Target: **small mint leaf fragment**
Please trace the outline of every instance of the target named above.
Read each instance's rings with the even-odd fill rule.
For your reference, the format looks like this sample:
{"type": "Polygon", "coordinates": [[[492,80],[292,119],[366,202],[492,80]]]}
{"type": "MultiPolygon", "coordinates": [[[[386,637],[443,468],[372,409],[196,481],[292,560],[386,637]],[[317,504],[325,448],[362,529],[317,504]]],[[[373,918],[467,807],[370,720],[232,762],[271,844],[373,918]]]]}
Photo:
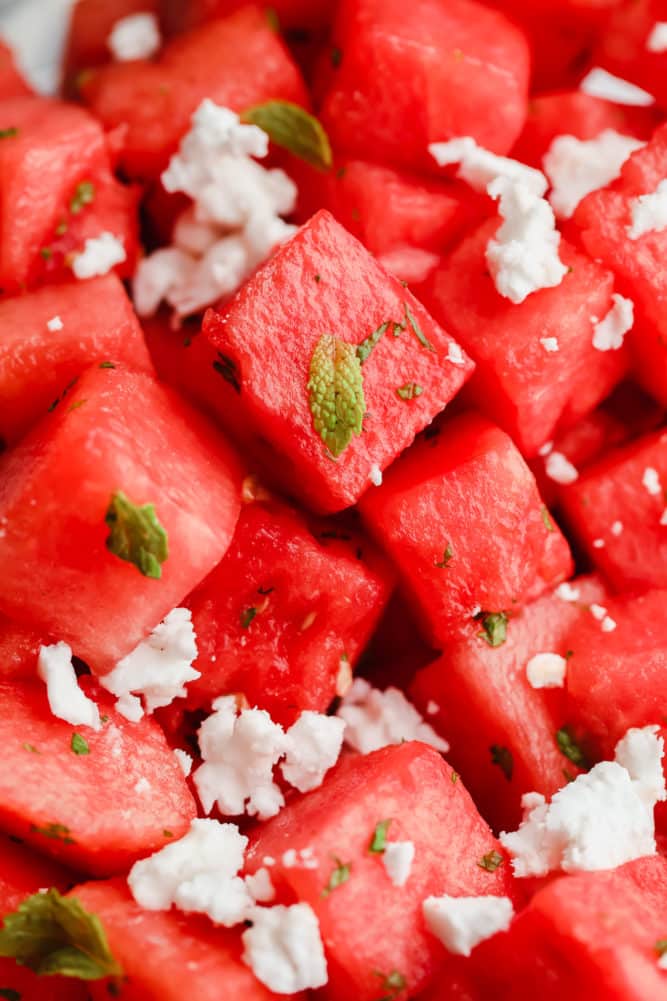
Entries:
{"type": "Polygon", "coordinates": [[[575,765],[582,768],[587,768],[587,762],[584,752],[574,738],[568,727],[563,727],[556,732],[556,744],[562,754],[575,765]]]}
{"type": "Polygon", "coordinates": [[[159,521],[153,504],[136,505],[120,490],[113,494],[105,516],[105,521],[110,530],[106,543],[107,549],[122,560],[133,564],[143,576],[158,580],[162,574],[161,566],[166,560],[169,554],[167,533],[159,521]]]}
{"type": "Polygon", "coordinates": [[[385,851],[387,842],[387,833],[392,819],[386,819],[378,823],[375,828],[369,847],[369,852],[381,854],[385,851]]]}
{"type": "Polygon", "coordinates": [[[435,352],[435,348],[430,342],[424,334],[418,321],[410,309],[407,303],[404,303],[405,314],[406,320],[418,340],[423,347],[431,352],[435,352]]]}
{"type": "Polygon", "coordinates": [[[73,753],[80,756],[83,755],[88,755],[90,751],[89,745],[85,739],[81,734],[74,732],[72,735],[70,746],[73,753]]]}
{"type": "Polygon", "coordinates": [[[327,170],[332,166],[332,149],[326,132],[318,120],[301,106],[284,100],[270,100],[264,103],[247,108],[240,117],[243,122],[257,126],[267,133],[272,142],[318,169],[327,170]]]}
{"type": "Polygon", "coordinates": [[[452,559],[453,559],[454,553],[450,543],[448,542],[444,551],[443,555],[443,559],[440,561],[434,561],[434,567],[441,569],[446,569],[449,565],[452,559]]]}
{"type": "Polygon", "coordinates": [[[498,647],[506,641],[507,633],[508,616],[503,612],[481,612],[474,618],[481,621],[483,630],[477,635],[481,638],[491,647],[498,647]]]}
{"type": "Polygon", "coordinates": [[[349,880],[351,870],[350,865],[342,862],[339,858],[335,857],[334,860],[336,865],[331,874],[327,885],[322,892],[323,897],[327,896],[336,889],[349,880]]]}

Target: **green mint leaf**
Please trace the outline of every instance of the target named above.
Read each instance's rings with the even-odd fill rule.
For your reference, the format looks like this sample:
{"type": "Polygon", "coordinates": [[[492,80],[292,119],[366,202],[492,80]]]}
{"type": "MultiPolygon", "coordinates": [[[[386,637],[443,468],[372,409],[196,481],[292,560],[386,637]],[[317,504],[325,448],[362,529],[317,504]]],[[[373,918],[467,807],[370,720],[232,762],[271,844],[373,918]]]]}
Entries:
{"type": "Polygon", "coordinates": [[[491,745],[490,750],[492,763],[500,768],[508,781],[512,780],[514,764],[513,760],[513,756],[510,750],[504,746],[496,745],[491,745]]]}
{"type": "Polygon", "coordinates": [[[222,353],[218,352],[217,360],[212,363],[212,368],[226,380],[238,394],[241,392],[241,386],[237,364],[230,358],[222,353]]]}
{"type": "Polygon", "coordinates": [[[167,534],[159,521],[153,504],[134,505],[122,491],[117,491],[113,494],[105,516],[105,521],[110,530],[106,543],[107,549],[122,560],[132,563],[142,575],[154,579],[159,579],[162,573],[161,564],[165,562],[169,555],[167,534]]]}
{"type": "Polygon", "coordinates": [[[544,525],[548,532],[552,532],[555,531],[555,527],[552,521],[549,513],[547,507],[543,505],[541,508],[541,515],[544,525]]]}
{"type": "Polygon", "coordinates": [[[242,612],[241,617],[241,626],[243,629],[247,629],[257,614],[257,607],[249,607],[242,612]]]}
{"type": "Polygon", "coordinates": [[[39,252],[42,259],[46,260],[50,260],[53,256],[53,250],[49,247],[42,247],[39,252]]]}
{"type": "Polygon", "coordinates": [[[37,754],[41,753],[33,744],[29,743],[22,743],[22,748],[31,753],[37,754]]]}
{"type": "Polygon", "coordinates": [[[401,991],[405,990],[407,986],[407,979],[398,971],[394,970],[388,974],[385,974],[380,971],[375,970],[373,974],[382,980],[382,989],[384,993],[377,1001],[395,1001],[401,991]]]}
{"type": "Polygon", "coordinates": [[[61,222],[57,226],[55,230],[55,235],[60,236],[64,235],[68,229],[68,225],[65,220],[61,220],[61,222]]]}
{"type": "Polygon", "coordinates": [[[72,735],[70,747],[74,754],[79,755],[87,755],[91,752],[88,744],[84,737],[75,732],[72,735]]]}
{"type": "Polygon", "coordinates": [[[65,844],[76,844],[76,841],[70,837],[70,829],[66,826],[56,822],[47,824],[41,827],[36,825],[31,825],[31,831],[48,838],[61,841],[65,844]]]}
{"type": "Polygon", "coordinates": [[[503,612],[482,612],[474,618],[480,620],[483,628],[483,632],[477,633],[479,637],[485,640],[488,645],[495,648],[501,645],[506,641],[507,633],[508,616],[503,612]]]}
{"type": "Polygon", "coordinates": [[[331,874],[327,885],[322,892],[322,896],[326,897],[337,888],[349,880],[350,876],[350,864],[342,863],[339,858],[335,857],[334,860],[336,865],[331,874]]]}
{"type": "Polygon", "coordinates": [[[563,755],[574,764],[582,768],[587,768],[587,763],[584,752],[577,743],[568,727],[564,727],[556,732],[556,744],[563,755]]]}
{"type": "Polygon", "coordinates": [[[83,208],[93,202],[95,195],[95,188],[92,182],[88,181],[83,181],[78,184],[70,201],[69,207],[72,214],[77,214],[81,212],[83,208]]]}
{"type": "Polygon", "coordinates": [[[424,334],[418,321],[410,309],[407,303],[404,303],[405,314],[406,320],[418,340],[423,347],[432,352],[435,352],[435,348],[430,342],[424,334]]]}
{"type": "Polygon", "coordinates": [[[257,126],[267,133],[272,142],[288,151],[318,169],[327,170],[332,166],[332,151],[327,134],[319,121],[301,106],[284,100],[270,100],[246,110],[240,117],[243,122],[257,126]]]}
{"type": "Polygon", "coordinates": [[[456,771],[452,771],[450,777],[452,784],[456,784],[458,781],[460,776],[459,775],[456,771]]]}
{"type": "Polygon", "coordinates": [[[357,347],[357,356],[361,364],[366,361],[387,330],[389,326],[390,321],[385,321],[372,333],[361,342],[357,347]]]}
{"type": "Polygon", "coordinates": [[[112,362],[108,361],[103,362],[99,364],[99,369],[115,369],[116,365],[112,362]]]}
{"type": "Polygon", "coordinates": [[[478,860],[477,865],[481,868],[489,872],[494,872],[498,867],[504,863],[504,857],[495,849],[487,853],[478,860]]]}
{"type": "Polygon", "coordinates": [[[397,395],[403,400],[410,400],[419,397],[423,392],[423,388],[418,384],[414,382],[409,382],[396,389],[397,395]]]}
{"type": "Polygon", "coordinates": [[[392,819],[386,819],[378,823],[375,828],[374,833],[369,846],[369,852],[381,854],[385,851],[387,842],[387,833],[392,819]]]}
{"type": "Polygon", "coordinates": [[[10,127],[6,128],[0,129],[0,140],[3,139],[15,137],[19,134],[18,128],[14,127],[10,127]]]}
{"type": "Polygon", "coordinates": [[[337,458],[349,444],[353,436],[362,434],[362,421],[365,411],[365,404],[361,363],[356,352],[355,346],[331,335],[323,335],[318,342],[311,358],[308,383],[309,405],[315,430],[331,454],[337,458]]]}
{"type": "Polygon", "coordinates": [[[442,561],[435,561],[434,564],[435,567],[441,569],[446,569],[449,565],[454,555],[453,550],[449,542],[448,542],[444,551],[442,561]]]}
{"type": "Polygon", "coordinates": [[[41,975],[58,975],[85,980],[95,980],[122,974],[122,969],[110,951],[104,929],[98,917],[87,912],[75,898],[63,897],[53,888],[44,893],[36,893],[21,903],[16,911],[6,916],[0,934],[0,956],[11,958],[41,975]]]}
{"type": "Polygon", "coordinates": [[[667,953],[667,938],[663,938],[656,941],[654,947],[656,954],[660,957],[667,953]]]}
{"type": "Polygon", "coordinates": [[[174,836],[172,831],[168,829],[163,829],[163,836],[166,838],[173,838],[173,835],[174,836]]]}

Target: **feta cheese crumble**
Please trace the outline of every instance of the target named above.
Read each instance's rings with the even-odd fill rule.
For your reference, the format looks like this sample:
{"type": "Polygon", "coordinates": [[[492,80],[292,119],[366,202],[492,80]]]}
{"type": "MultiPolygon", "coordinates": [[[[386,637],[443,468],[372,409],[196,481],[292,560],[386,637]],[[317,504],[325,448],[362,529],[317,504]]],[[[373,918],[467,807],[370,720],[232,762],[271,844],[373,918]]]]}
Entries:
{"type": "Polygon", "coordinates": [[[176,748],[173,752],[183,773],[186,778],[190,775],[193,764],[193,758],[189,753],[182,749],[176,748]]]}
{"type": "Polygon", "coordinates": [[[546,178],[540,171],[526,165],[515,159],[499,156],[477,145],[474,138],[465,136],[442,142],[429,144],[429,152],[439,166],[459,164],[457,176],[477,192],[484,193],[490,183],[500,177],[520,183],[538,196],[544,195],[548,186],[546,178]]]}
{"type": "Polygon", "coordinates": [[[622,522],[617,520],[612,523],[610,531],[613,536],[617,537],[621,535],[624,527],[622,522]]]}
{"type": "Polygon", "coordinates": [[[185,608],[174,608],[143,642],[118,662],[111,672],[99,678],[100,683],[121,701],[117,709],[130,708],[135,717],[142,707],[136,705],[137,696],[142,696],[145,711],[150,714],[156,709],[169,705],[176,698],[186,696],[186,683],[200,677],[200,673],[191,666],[197,655],[196,635],[192,626],[192,616],[190,610],[185,608]]]}
{"type": "Polygon", "coordinates": [[[618,350],[622,347],[625,334],[632,328],[634,320],[634,305],[632,301],[615,292],[612,296],[613,305],[603,319],[594,324],[593,341],[593,347],[600,351],[618,350]]]}
{"type": "Polygon", "coordinates": [[[147,59],[154,55],[161,48],[161,38],[158,20],[154,13],[146,12],[141,12],[124,17],[115,22],[107,40],[107,46],[113,57],[119,61],[127,61],[143,59],[147,59]]]}
{"type": "Polygon", "coordinates": [[[290,906],[277,905],[269,908],[257,907],[249,914],[253,926],[242,933],[244,949],[242,959],[252,970],[258,980],[275,993],[288,994],[324,986],[328,979],[327,965],[316,914],[308,904],[301,903],[290,906]]]}
{"type": "Polygon", "coordinates": [[[461,366],[465,365],[465,357],[462,349],[457,342],[450,342],[448,346],[448,352],[447,350],[446,360],[457,366],[461,366]]]}
{"type": "Polygon", "coordinates": [[[395,887],[403,887],[409,878],[415,854],[415,847],[413,841],[401,841],[397,842],[388,842],[382,855],[381,859],[388,876],[395,887]]]}
{"type": "Polygon", "coordinates": [[[369,474],[369,478],[372,484],[378,487],[382,485],[383,479],[383,475],[378,463],[371,466],[369,474]]]}
{"type": "Polygon", "coordinates": [[[60,316],[56,315],[47,321],[46,325],[48,330],[52,332],[56,332],[63,329],[63,323],[60,316]]]}
{"type": "Polygon", "coordinates": [[[216,924],[229,928],[244,921],[254,906],[254,900],[245,882],[238,874],[243,865],[248,839],[240,833],[236,825],[209,819],[194,819],[187,834],[177,841],[167,845],[153,855],[134,864],[128,876],[128,884],[134,898],[141,907],[150,910],[168,910],[173,905],[187,913],[205,914],[216,924]]]}
{"type": "Polygon", "coordinates": [[[246,876],[244,881],[249,892],[254,901],[258,903],[265,903],[270,902],[275,898],[276,892],[272,882],[269,870],[264,867],[260,867],[254,874],[246,876]]]}
{"type": "Polygon", "coordinates": [[[538,653],[529,660],[526,666],[526,672],[529,683],[534,689],[563,687],[567,668],[567,662],[565,658],[555,653],[538,653]]]}
{"type": "Polygon", "coordinates": [[[562,582],[555,590],[555,595],[562,600],[570,602],[575,602],[579,600],[581,596],[581,593],[579,588],[569,582],[562,582]]]}
{"type": "Polygon", "coordinates": [[[77,279],[82,280],[105,275],[114,267],[126,260],[126,253],[122,240],[105,230],[99,237],[85,239],[84,250],[75,255],[72,265],[72,271],[77,279]]]}
{"type": "Polygon", "coordinates": [[[345,724],[342,719],[311,711],[304,711],[286,733],[285,746],[285,759],[280,768],[285,780],[301,792],[307,792],[321,785],[327,771],[337,762],[342,746],[345,724]]]}
{"type": "Polygon", "coordinates": [[[486,260],[498,292],[515,304],[520,304],[531,294],[541,289],[558,286],[568,272],[559,257],[560,234],[557,230],[553,210],[547,201],[524,184],[499,177],[487,187],[490,197],[500,200],[498,210],[504,221],[488,244],[486,251],[486,260]]]}
{"type": "Polygon", "coordinates": [[[552,189],[549,195],[549,200],[557,217],[563,219],[571,218],[580,201],[591,192],[604,187],[619,176],[623,165],[630,155],[646,144],[634,138],[623,135],[612,129],[606,129],[593,139],[581,140],[571,135],[559,135],[553,141],[543,159],[545,172],[551,183],[552,189]]]}
{"type": "Polygon", "coordinates": [[[559,351],[559,343],[557,337],[545,337],[539,339],[542,346],[547,353],[554,353],[559,351]]]}
{"type": "Polygon", "coordinates": [[[636,240],[649,232],[661,232],[667,228],[667,178],[661,180],[654,192],[645,194],[631,200],[630,204],[631,220],[631,225],[625,228],[630,240],[636,240]]]}
{"type": "Polygon", "coordinates": [[[512,864],[516,877],[540,876],[559,869],[566,872],[591,871],[616,867],[634,859],[656,853],[653,810],[656,802],[666,798],[662,766],[664,744],[656,726],[630,730],[617,745],[615,761],[602,762],[555,793],[549,804],[539,793],[528,793],[522,798],[524,816],[518,831],[500,834],[500,841],[513,857],[512,864]]]}
{"type": "Polygon", "coordinates": [[[654,97],[643,89],[599,67],[593,67],[580,83],[579,88],[583,93],[615,103],[628,106],[652,106],[655,102],[654,97]]]}
{"type": "Polygon", "coordinates": [[[578,479],[578,472],[576,468],[567,458],[563,453],[556,451],[551,451],[545,461],[545,472],[548,477],[559,484],[566,485],[573,483],[578,479]]]}
{"type": "Polygon", "coordinates": [[[660,53],[667,52],[667,22],[662,22],[658,21],[653,27],[647,39],[646,46],[647,51],[654,53],[660,53]]]}
{"type": "Polygon", "coordinates": [[[88,726],[97,731],[101,728],[100,714],[97,705],[80,689],[72,661],[72,650],[65,642],[59,642],[51,645],[42,645],[39,651],[37,665],[37,674],[46,684],[49,706],[53,715],[75,726],[88,726]]]}
{"type": "Polygon", "coordinates": [[[654,467],[646,467],[644,470],[642,480],[642,484],[649,494],[653,496],[660,496],[662,489],[659,473],[654,467]]]}
{"type": "Polygon", "coordinates": [[[423,903],[423,913],[428,928],[442,943],[449,952],[455,955],[469,956],[476,946],[497,933],[508,929],[514,915],[513,905],[508,897],[488,896],[466,897],[455,897],[444,895],[440,897],[429,896],[423,903]]]}
{"type": "Polygon", "coordinates": [[[235,113],[206,99],[200,105],[191,119],[192,125],[161,177],[166,191],[185,193],[194,203],[178,219],[173,232],[173,245],[159,250],[140,261],[134,278],[133,291],[136,311],[142,316],[152,315],[163,299],[173,308],[176,318],[188,316],[233,293],[273,251],[297,230],[281,218],[294,210],[297,188],[281,169],[265,169],[255,158],[264,158],[268,151],[268,135],[256,126],[243,124],[235,113]]]}
{"type": "Polygon", "coordinates": [[[343,700],[337,714],[345,723],[344,739],[347,744],[361,753],[366,754],[385,746],[399,743],[404,740],[420,740],[443,752],[449,751],[449,744],[436,733],[399,689],[390,686],[383,692],[374,688],[365,679],[357,678],[343,700]]]}

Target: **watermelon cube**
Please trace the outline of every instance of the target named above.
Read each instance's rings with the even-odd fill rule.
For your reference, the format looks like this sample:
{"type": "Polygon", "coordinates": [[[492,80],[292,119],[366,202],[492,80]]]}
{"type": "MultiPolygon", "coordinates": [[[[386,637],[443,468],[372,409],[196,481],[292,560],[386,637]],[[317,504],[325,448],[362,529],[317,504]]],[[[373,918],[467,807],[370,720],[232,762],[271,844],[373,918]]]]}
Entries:
{"type": "Polygon", "coordinates": [[[458,971],[461,957],[451,957],[426,928],[421,904],[428,895],[476,896],[487,895],[518,897],[509,864],[455,772],[432,748],[418,742],[409,742],[361,756],[353,755],[342,760],[318,789],[289,803],[278,816],[260,826],[252,836],[247,858],[248,870],[255,871],[267,856],[275,860],[270,872],[280,900],[309,902],[318,917],[329,968],[329,981],[322,995],[333,1001],[376,1001],[386,993],[387,979],[395,970],[406,986],[395,993],[396,998],[412,997],[437,974],[446,981],[449,970],[458,971]],[[378,825],[384,826],[387,842],[410,841],[414,847],[414,857],[407,882],[399,888],[390,881],[377,843],[378,825]],[[498,852],[499,864],[485,868],[481,860],[492,852],[498,852]],[[308,866],[297,861],[305,848],[308,866]]]}
{"type": "Polygon", "coordinates": [[[365,523],[397,565],[418,610],[428,636],[437,646],[466,633],[473,618],[491,646],[500,643],[507,619],[522,606],[569,576],[572,565],[568,545],[539,498],[534,478],[509,436],[479,415],[470,412],[434,428],[392,467],[380,488],[362,498],[360,506],[365,523]]]}
{"type": "Polygon", "coordinates": [[[208,311],[203,328],[210,344],[219,354],[215,366],[220,374],[220,418],[245,439],[263,438],[270,469],[277,473],[288,491],[322,512],[336,511],[352,505],[391,462],[454,396],[473,368],[468,358],[403,286],[380,267],[370,254],[325,211],[317,213],[241,290],[221,312],[208,311]]]}
{"type": "Polygon", "coordinates": [[[240,472],[235,458],[213,429],[182,400],[148,376],[102,365],[86,372],[57,405],[14,450],[2,457],[0,472],[0,611],[37,631],[43,631],[69,643],[75,653],[103,674],[150,632],[220,560],[229,545],[240,509],[240,472]],[[122,537],[114,544],[111,532],[124,496],[132,509],[151,503],[155,511],[122,515],[130,533],[134,518],[148,520],[149,546],[141,548],[142,531],[123,559],[122,537]],[[141,568],[143,552],[148,552],[159,565],[141,568]],[[165,560],[160,527],[166,532],[168,553],[165,560]]]}
{"type": "Polygon", "coordinates": [[[506,153],[519,135],[525,118],[530,56],[525,37],[501,14],[471,0],[416,0],[408,6],[401,0],[344,0],[339,6],[333,34],[337,65],[322,105],[323,118],[336,148],[364,157],[371,149],[374,159],[413,168],[437,169],[427,150],[430,143],[466,135],[497,153],[506,153]]]}
{"type": "Polygon", "coordinates": [[[65,58],[65,90],[74,98],[77,93],[77,79],[79,74],[99,65],[110,61],[112,57],[107,40],[115,23],[123,18],[139,13],[151,13],[157,15],[161,4],[160,0],[79,0],[72,9],[65,58]]]}
{"type": "Polygon", "coordinates": [[[664,0],[635,0],[635,3],[618,3],[607,20],[599,37],[596,52],[596,61],[612,72],[646,89],[654,96],[663,110],[667,107],[667,54],[662,47],[656,47],[650,43],[651,35],[657,24],[665,21],[667,15],[664,0]]]}
{"type": "Polygon", "coordinates": [[[221,562],[186,600],[197,636],[198,657],[194,665],[202,676],[188,685],[188,706],[208,708],[213,698],[226,693],[243,693],[250,704],[268,710],[274,719],[289,725],[303,709],[325,711],[335,694],[343,695],[352,678],[352,670],[388,599],[394,579],[361,534],[328,523],[310,525],[297,512],[274,500],[245,504],[230,548],[221,562]]]}

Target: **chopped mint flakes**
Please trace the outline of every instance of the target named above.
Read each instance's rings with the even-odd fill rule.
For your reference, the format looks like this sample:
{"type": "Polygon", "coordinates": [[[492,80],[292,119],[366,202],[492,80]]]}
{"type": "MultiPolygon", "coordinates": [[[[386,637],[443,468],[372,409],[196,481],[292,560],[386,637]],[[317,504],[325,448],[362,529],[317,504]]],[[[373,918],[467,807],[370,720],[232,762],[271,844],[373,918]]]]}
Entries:
{"type": "Polygon", "coordinates": [[[450,544],[448,542],[444,551],[442,561],[434,561],[434,567],[441,569],[446,569],[449,565],[454,555],[453,550],[450,544]]]}
{"type": "Polygon", "coordinates": [[[82,181],[77,186],[69,206],[71,214],[76,214],[80,213],[84,207],[92,203],[95,196],[95,188],[92,182],[88,181],[82,181]]]}
{"type": "Polygon", "coordinates": [[[322,892],[323,897],[327,896],[336,889],[349,880],[350,876],[350,864],[342,863],[339,858],[334,858],[336,865],[331,874],[327,885],[322,892]]]}
{"type": "Polygon", "coordinates": [[[475,621],[481,621],[483,631],[478,634],[488,645],[495,648],[501,645],[506,641],[507,633],[508,616],[503,612],[481,612],[475,616],[475,621]]]}
{"type": "Polygon", "coordinates": [[[477,865],[486,871],[490,872],[494,872],[498,867],[504,863],[504,858],[499,852],[494,849],[487,853],[478,860],[477,865]]]}
{"type": "Polygon", "coordinates": [[[390,321],[385,321],[374,331],[357,346],[357,355],[361,364],[365,362],[390,326],[390,321]]]}
{"type": "Polygon", "coordinates": [[[84,737],[75,732],[72,735],[70,746],[74,754],[79,755],[87,755],[91,752],[88,744],[84,737]]]}
{"type": "Polygon", "coordinates": [[[421,345],[426,349],[435,353],[435,348],[430,342],[424,334],[418,321],[410,309],[406,302],[404,305],[406,320],[421,345]]]}
{"type": "Polygon", "coordinates": [[[391,819],[387,819],[379,822],[376,826],[374,833],[369,846],[369,852],[381,854],[385,851],[387,842],[387,835],[388,829],[391,823],[391,819]]]}
{"type": "Polygon", "coordinates": [[[159,521],[153,504],[136,505],[121,491],[117,491],[113,494],[105,516],[105,521],[110,530],[106,543],[107,549],[122,560],[132,563],[143,576],[159,580],[162,574],[161,565],[168,557],[168,542],[167,533],[159,521]]]}
{"type": "Polygon", "coordinates": [[[396,390],[397,395],[404,400],[410,400],[419,397],[423,392],[423,388],[418,384],[414,382],[408,382],[396,390]]]}
{"type": "Polygon", "coordinates": [[[382,989],[384,993],[377,1001],[395,1001],[401,991],[405,990],[407,986],[406,978],[399,972],[395,970],[387,974],[377,971],[373,973],[382,980],[382,989]]]}
{"type": "Polygon", "coordinates": [[[490,749],[492,763],[500,768],[508,781],[512,780],[514,764],[512,752],[506,747],[493,744],[490,749]]]}
{"type": "Polygon", "coordinates": [[[574,764],[582,768],[586,768],[587,764],[585,754],[574,738],[568,727],[564,727],[556,732],[556,744],[563,755],[574,764]]]}

